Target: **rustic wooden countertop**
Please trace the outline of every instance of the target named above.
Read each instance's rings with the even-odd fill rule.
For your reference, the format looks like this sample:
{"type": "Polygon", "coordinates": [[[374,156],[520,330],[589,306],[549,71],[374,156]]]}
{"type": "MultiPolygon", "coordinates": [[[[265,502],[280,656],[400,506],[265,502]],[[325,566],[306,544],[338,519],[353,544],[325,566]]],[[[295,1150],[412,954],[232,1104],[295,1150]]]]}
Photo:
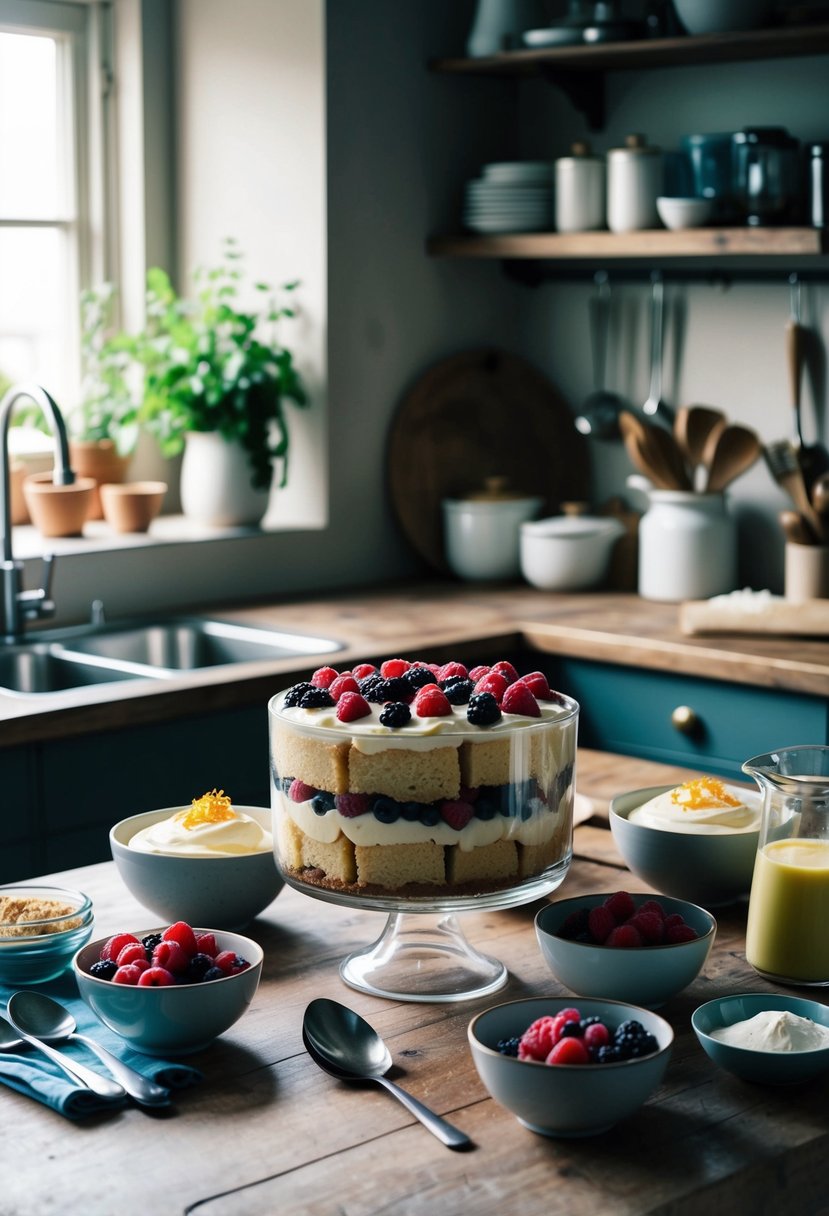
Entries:
{"type": "MultiPolygon", "coordinates": [[[[345,1213],[363,1216],[504,1216],[668,1216],[732,1216],[734,1212],[818,1213],[829,1193],[829,1117],[822,1083],[788,1089],[745,1084],[715,1068],[699,1047],[689,1023],[693,1008],[716,995],[775,989],[750,970],[744,959],[745,904],[717,910],[717,942],[700,978],[661,1009],[677,1035],[664,1083],[636,1115],[596,1139],[554,1140],[530,1133],[489,1097],[475,1071],[466,1038],[467,1023],[480,1009],[518,997],[569,994],[551,976],[536,944],[533,922],[539,903],[508,911],[463,914],[462,925],[470,941],[506,963],[511,979],[499,993],[481,1000],[441,1005],[384,1001],[349,989],[339,980],[338,965],[347,952],[371,942],[383,928],[384,914],[343,909],[285,889],[248,932],[264,946],[265,962],[261,986],[248,1013],[224,1036],[192,1061],[206,1076],[203,1084],[180,1094],[173,1111],[152,1115],[133,1107],[77,1125],[13,1091],[0,1086],[0,1210],[10,1216],[144,1216],[146,1212],[243,1216],[345,1213]],[[342,1085],[319,1071],[303,1049],[300,1023],[308,1001],[325,995],[360,1011],[390,1043],[398,1081],[472,1137],[471,1152],[449,1152],[381,1088],[342,1085]]],[[[564,884],[552,897],[644,887],[622,867],[606,824],[607,799],[621,790],[688,779],[688,770],[582,750],[578,755],[577,788],[593,800],[594,818],[576,830],[575,858],[564,884]]],[[[127,895],[111,862],[53,876],[93,896],[99,935],[147,924],[147,913],[127,895]]]]}
{"type": "Polygon", "coordinates": [[[342,667],[352,662],[398,655],[442,660],[461,656],[464,661],[519,647],[559,655],[822,696],[829,696],[829,640],[737,635],[690,637],[679,632],[678,605],[646,601],[633,594],[613,593],[553,594],[536,591],[524,584],[490,588],[446,582],[431,582],[324,595],[244,608],[232,606],[209,611],[206,615],[336,639],[343,645],[339,653],[315,659],[283,659],[187,672],[170,681],[131,680],[66,691],[56,695],[22,698],[0,695],[0,746],[173,719],[213,710],[265,702],[269,696],[326,661],[342,667]]]}

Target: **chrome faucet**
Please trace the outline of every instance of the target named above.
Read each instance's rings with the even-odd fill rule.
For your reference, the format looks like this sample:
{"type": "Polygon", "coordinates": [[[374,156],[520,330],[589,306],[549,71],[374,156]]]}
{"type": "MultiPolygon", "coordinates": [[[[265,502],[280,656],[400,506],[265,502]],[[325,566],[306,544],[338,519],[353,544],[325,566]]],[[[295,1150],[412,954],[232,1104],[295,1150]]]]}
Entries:
{"type": "Polygon", "coordinates": [[[11,416],[17,402],[22,398],[28,398],[40,406],[51,425],[55,442],[55,463],[52,482],[57,485],[74,484],[75,475],[70,466],[68,439],[64,420],[56,403],[45,389],[37,385],[18,385],[8,390],[0,402],[0,526],[3,550],[0,574],[2,585],[3,641],[7,643],[19,641],[23,633],[25,623],[52,616],[56,610],[51,595],[54,556],[44,554],[42,587],[32,590],[22,590],[23,563],[13,558],[10,482],[10,463],[8,437],[11,416]]]}

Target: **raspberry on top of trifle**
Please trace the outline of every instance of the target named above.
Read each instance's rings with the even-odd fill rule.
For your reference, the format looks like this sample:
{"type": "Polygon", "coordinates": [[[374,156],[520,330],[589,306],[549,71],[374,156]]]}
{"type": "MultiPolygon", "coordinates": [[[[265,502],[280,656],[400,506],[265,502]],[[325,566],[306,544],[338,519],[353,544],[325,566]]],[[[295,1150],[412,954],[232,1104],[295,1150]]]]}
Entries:
{"type": "Polygon", "coordinates": [[[384,893],[437,886],[461,892],[496,889],[539,874],[569,854],[571,834],[577,703],[550,688],[546,675],[537,671],[521,677],[509,661],[469,668],[457,661],[440,665],[393,658],[376,667],[365,663],[343,673],[329,666],[318,669],[310,681],[295,685],[273,700],[271,742],[278,861],[287,874],[313,885],[384,893]]]}

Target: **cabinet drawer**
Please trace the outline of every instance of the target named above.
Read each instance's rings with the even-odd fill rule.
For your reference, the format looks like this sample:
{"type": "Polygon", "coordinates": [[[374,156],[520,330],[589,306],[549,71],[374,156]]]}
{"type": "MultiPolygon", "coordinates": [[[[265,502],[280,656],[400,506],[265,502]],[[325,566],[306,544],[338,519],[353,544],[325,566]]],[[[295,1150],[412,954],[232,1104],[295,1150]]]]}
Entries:
{"type": "Polygon", "coordinates": [[[582,745],[690,767],[699,767],[724,776],[743,779],[741,763],[752,756],[788,745],[829,743],[827,702],[825,698],[617,666],[564,659],[555,663],[556,685],[581,703],[579,738],[582,745]],[[694,725],[686,734],[671,721],[675,709],[685,706],[693,712],[694,725]]]}

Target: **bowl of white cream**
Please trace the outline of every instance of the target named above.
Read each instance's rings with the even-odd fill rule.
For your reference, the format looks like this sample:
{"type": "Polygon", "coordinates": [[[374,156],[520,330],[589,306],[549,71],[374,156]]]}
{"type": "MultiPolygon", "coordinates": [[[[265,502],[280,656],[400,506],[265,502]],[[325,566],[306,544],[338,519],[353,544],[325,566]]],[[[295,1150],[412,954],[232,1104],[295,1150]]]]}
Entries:
{"type": "Polygon", "coordinates": [[[692,1015],[692,1026],[700,1044],[713,1062],[743,1080],[764,1084],[791,1084],[805,1082],[829,1070],[829,1008],[816,1001],[772,992],[741,994],[714,999],[698,1007],[692,1015]]]}
{"type": "Polygon", "coordinates": [[[235,805],[223,792],[215,790],[193,800],[192,805],[157,809],[123,819],[112,827],[109,834],[111,851],[122,881],[142,905],[170,923],[183,919],[191,924],[233,931],[243,928],[272,902],[284,884],[275,862],[270,808],[235,805]]]}
{"type": "Polygon", "coordinates": [[[616,845],[630,871],[660,893],[710,908],[731,903],[749,894],[759,837],[761,806],[760,791],[706,775],[680,785],[651,787],[619,794],[610,804],[610,827],[616,845]]]}

